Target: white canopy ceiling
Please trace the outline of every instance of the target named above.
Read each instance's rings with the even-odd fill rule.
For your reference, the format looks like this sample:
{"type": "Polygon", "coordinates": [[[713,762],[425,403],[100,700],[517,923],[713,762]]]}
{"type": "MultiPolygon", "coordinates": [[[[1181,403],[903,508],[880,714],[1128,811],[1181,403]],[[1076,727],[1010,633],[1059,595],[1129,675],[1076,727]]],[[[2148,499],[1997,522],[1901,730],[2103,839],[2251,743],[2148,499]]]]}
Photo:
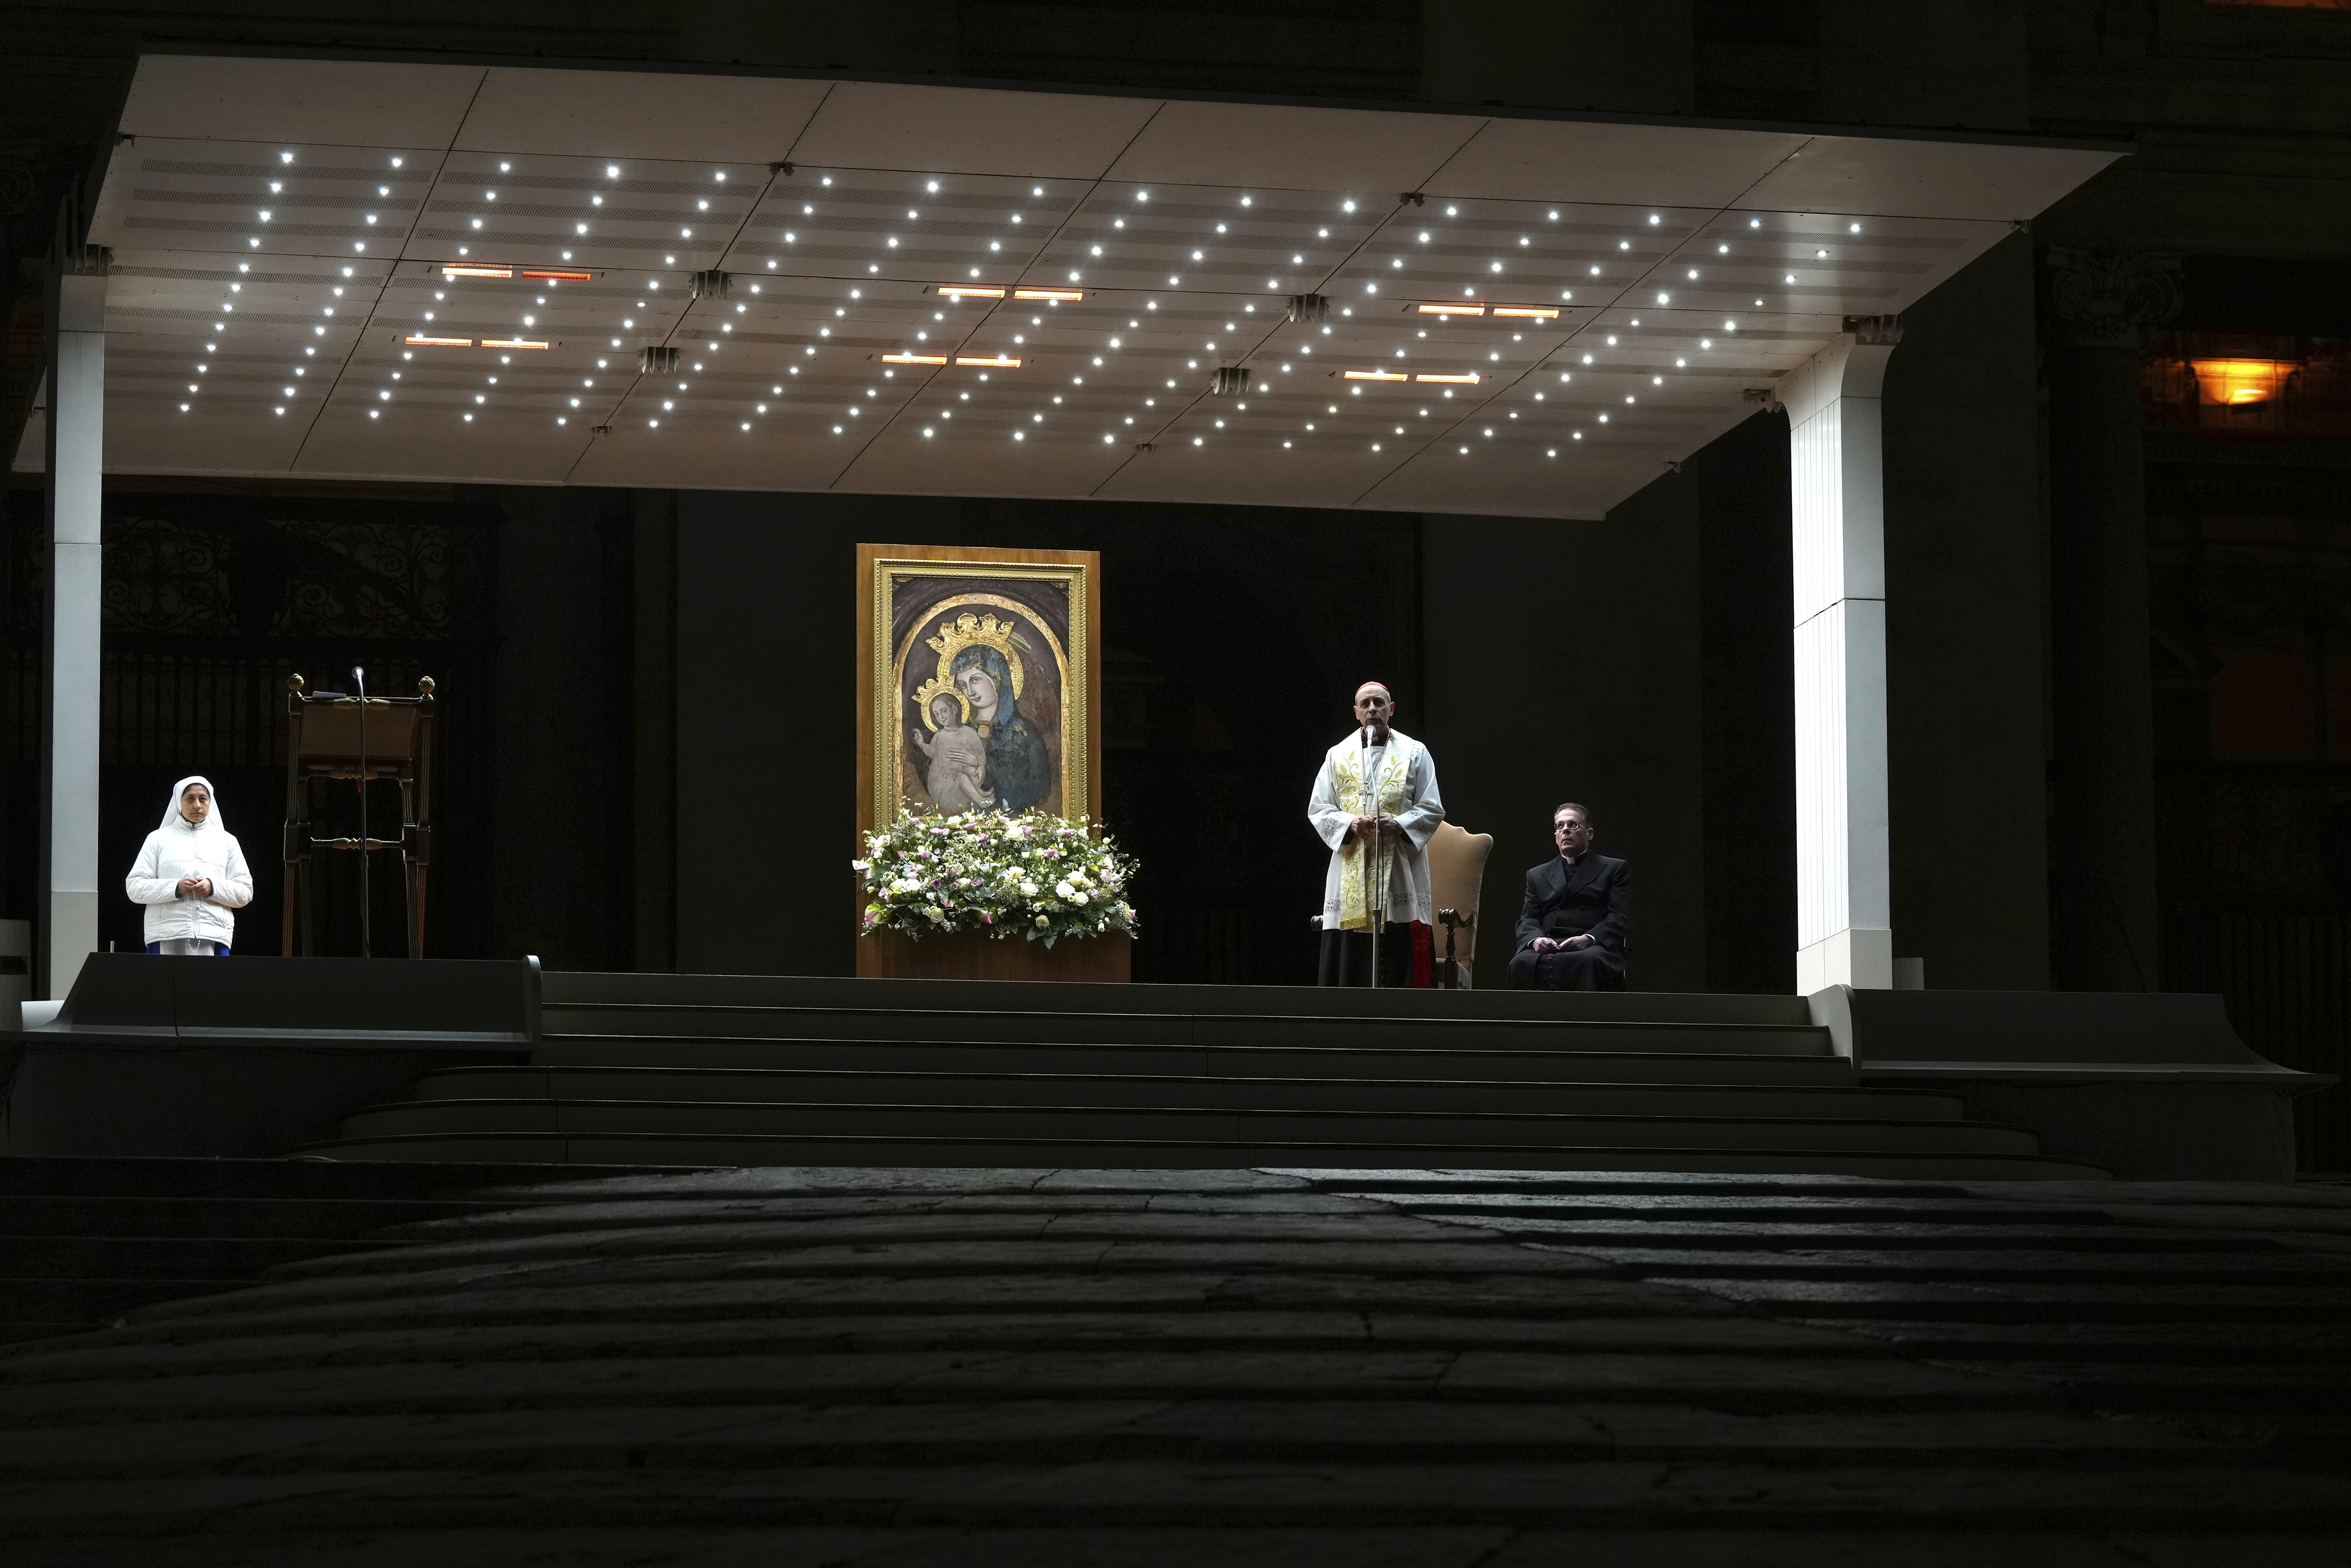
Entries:
{"type": "Polygon", "coordinates": [[[2113,159],[2108,150],[1625,122],[656,71],[151,54],[140,64],[90,236],[111,248],[106,451],[110,472],[1211,501],[1594,517],[1752,412],[1750,392],[1805,361],[1852,317],[1900,311],[2113,159]],[[641,349],[678,350],[674,371],[640,373],[641,349]],[[1247,368],[1247,391],[1212,395],[1217,367],[1247,368]],[[1288,320],[1289,298],[1326,296],[1324,319],[1288,320]]]}

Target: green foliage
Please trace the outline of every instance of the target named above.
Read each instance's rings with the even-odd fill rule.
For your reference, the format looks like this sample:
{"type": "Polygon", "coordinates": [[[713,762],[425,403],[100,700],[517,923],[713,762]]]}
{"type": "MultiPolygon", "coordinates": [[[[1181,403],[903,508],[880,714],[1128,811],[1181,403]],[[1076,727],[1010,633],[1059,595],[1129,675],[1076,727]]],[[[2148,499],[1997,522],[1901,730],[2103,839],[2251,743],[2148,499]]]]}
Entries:
{"type": "Polygon", "coordinates": [[[1037,810],[1017,814],[972,812],[946,817],[903,814],[887,828],[866,836],[866,859],[852,862],[866,886],[862,934],[891,928],[913,936],[977,930],[1002,940],[1019,936],[1050,946],[1061,938],[1120,934],[1132,936],[1138,918],[1123,895],[1137,869],[1105,831],[1037,810]]]}

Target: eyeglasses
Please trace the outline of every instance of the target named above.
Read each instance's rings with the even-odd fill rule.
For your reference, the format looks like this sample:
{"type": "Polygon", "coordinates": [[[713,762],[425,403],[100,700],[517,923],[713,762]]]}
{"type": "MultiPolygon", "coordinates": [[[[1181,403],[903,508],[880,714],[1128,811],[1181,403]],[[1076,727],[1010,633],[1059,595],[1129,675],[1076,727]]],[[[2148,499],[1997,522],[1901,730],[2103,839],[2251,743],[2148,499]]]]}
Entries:
{"type": "Polygon", "coordinates": [[[1579,821],[1562,823],[1555,822],[1554,827],[1555,833],[1565,833],[1577,831],[1590,831],[1590,824],[1579,821]]]}

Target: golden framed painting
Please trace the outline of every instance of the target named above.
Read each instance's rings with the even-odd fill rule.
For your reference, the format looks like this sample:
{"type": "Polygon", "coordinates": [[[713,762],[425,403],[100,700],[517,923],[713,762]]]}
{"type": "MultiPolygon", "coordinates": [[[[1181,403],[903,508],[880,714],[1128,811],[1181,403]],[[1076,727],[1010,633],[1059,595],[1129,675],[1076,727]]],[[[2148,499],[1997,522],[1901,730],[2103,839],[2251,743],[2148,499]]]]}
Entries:
{"type": "Polygon", "coordinates": [[[859,829],[862,834],[901,813],[1044,810],[1060,816],[1100,821],[1100,783],[1092,728],[1099,705],[1100,556],[1094,552],[860,545],[856,555],[861,609],[859,829]]]}

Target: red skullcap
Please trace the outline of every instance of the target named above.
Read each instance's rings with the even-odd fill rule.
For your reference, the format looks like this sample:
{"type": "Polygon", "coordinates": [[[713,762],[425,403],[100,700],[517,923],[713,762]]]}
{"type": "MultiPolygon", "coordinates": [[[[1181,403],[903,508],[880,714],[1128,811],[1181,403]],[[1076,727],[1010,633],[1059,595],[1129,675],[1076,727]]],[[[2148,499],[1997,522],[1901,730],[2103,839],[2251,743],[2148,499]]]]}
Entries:
{"type": "Polygon", "coordinates": [[[1375,680],[1363,682],[1353,694],[1358,700],[1365,691],[1375,688],[1393,698],[1392,691],[1384,684],[1375,680]]]}

